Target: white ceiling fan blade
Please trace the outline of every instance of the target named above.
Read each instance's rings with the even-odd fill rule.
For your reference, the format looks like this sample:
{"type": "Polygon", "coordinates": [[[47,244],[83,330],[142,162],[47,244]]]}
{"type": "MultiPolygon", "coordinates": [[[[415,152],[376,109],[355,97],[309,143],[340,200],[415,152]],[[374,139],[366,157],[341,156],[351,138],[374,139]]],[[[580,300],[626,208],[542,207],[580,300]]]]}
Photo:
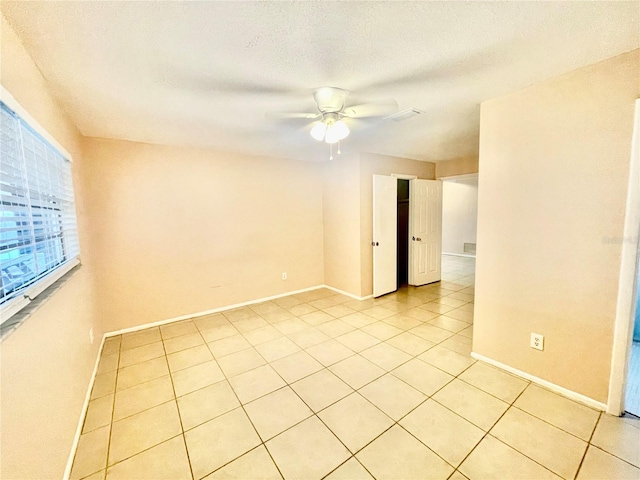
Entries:
{"type": "Polygon", "coordinates": [[[374,129],[379,126],[380,119],[375,117],[357,118],[349,117],[345,117],[344,121],[350,129],[351,133],[350,137],[355,136],[369,135],[372,129],[374,129]]]}
{"type": "Polygon", "coordinates": [[[396,112],[398,108],[397,102],[393,99],[386,99],[388,100],[383,100],[346,107],[342,113],[346,116],[352,118],[361,118],[385,116],[396,112]]]}
{"type": "Polygon", "coordinates": [[[266,115],[267,118],[279,120],[296,119],[315,119],[321,115],[317,113],[293,112],[268,112],[266,115]]]}
{"type": "Polygon", "coordinates": [[[448,82],[472,75],[481,75],[501,67],[504,58],[508,58],[513,48],[513,42],[504,42],[493,44],[472,52],[465,51],[463,55],[459,55],[445,62],[427,63],[410,72],[365,83],[354,86],[353,90],[361,92],[401,88],[405,86],[415,86],[424,85],[431,82],[448,82]]]}
{"type": "Polygon", "coordinates": [[[317,122],[313,120],[304,120],[296,119],[296,121],[286,122],[288,121],[273,122],[269,128],[274,132],[278,132],[278,134],[287,135],[293,135],[297,138],[303,138],[305,142],[310,139],[309,134],[311,129],[317,122]]]}

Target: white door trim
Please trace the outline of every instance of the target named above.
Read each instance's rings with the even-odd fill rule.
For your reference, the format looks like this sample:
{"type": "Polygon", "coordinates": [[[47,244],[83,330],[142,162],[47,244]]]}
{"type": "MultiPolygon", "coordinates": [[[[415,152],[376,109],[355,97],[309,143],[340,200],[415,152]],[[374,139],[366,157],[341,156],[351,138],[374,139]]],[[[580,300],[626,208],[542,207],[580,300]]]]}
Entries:
{"type": "Polygon", "coordinates": [[[392,173],[390,176],[394,177],[398,179],[410,180],[419,178],[415,175],[403,174],[398,174],[392,173]]]}
{"type": "Polygon", "coordinates": [[[618,416],[624,412],[624,400],[627,374],[630,355],[632,334],[635,312],[635,297],[637,289],[637,273],[640,225],[640,98],[636,102],[634,127],[632,144],[624,230],[622,247],[616,316],[614,326],[614,335],[607,407],[607,413],[618,416]]]}
{"type": "Polygon", "coordinates": [[[438,177],[437,180],[445,181],[449,181],[453,180],[462,179],[479,178],[479,173],[477,172],[475,173],[463,174],[438,177]]]}

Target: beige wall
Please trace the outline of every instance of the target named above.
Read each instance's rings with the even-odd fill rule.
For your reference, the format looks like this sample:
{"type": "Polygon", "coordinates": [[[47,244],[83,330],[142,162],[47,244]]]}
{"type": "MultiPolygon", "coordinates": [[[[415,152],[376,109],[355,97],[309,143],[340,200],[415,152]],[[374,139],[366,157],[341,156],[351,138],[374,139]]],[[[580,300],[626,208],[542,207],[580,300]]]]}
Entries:
{"type": "Polygon", "coordinates": [[[464,243],[476,243],[477,235],[478,178],[469,178],[443,182],[442,223],[442,253],[464,254],[464,243]]]}
{"type": "Polygon", "coordinates": [[[435,179],[435,163],[419,161],[403,158],[366,153],[362,153],[360,167],[360,191],[361,207],[360,211],[361,219],[360,225],[361,229],[360,235],[361,275],[361,291],[360,296],[367,296],[373,294],[373,260],[371,243],[372,239],[373,220],[373,175],[378,174],[382,175],[401,174],[415,175],[419,178],[426,179],[435,179]]]}
{"type": "Polygon", "coordinates": [[[358,153],[324,164],[323,215],[324,255],[324,283],[360,297],[361,273],[360,242],[360,157],[358,153]]]}
{"type": "Polygon", "coordinates": [[[72,168],[77,204],[83,266],[45,303],[19,328],[2,341],[0,348],[1,373],[0,412],[2,423],[0,434],[0,477],[4,479],[45,479],[62,477],[70,451],[96,356],[103,327],[99,324],[94,306],[93,277],[91,273],[91,249],[88,241],[86,213],[87,205],[85,184],[82,179],[84,160],[80,150],[80,136],[63,111],[47,93],[46,82],[20,43],[11,27],[2,16],[0,82],[29,113],[72,155],[74,162],[72,168]],[[93,346],[89,341],[89,330],[93,327],[97,339],[93,346]]]}
{"type": "Polygon", "coordinates": [[[605,238],[622,237],[633,122],[634,101],[640,94],[639,52],[637,50],[481,104],[480,175],[475,319],[473,351],[601,402],[607,400],[621,245],[607,242],[605,238]],[[545,350],[541,352],[529,348],[530,332],[545,334],[545,350]]]}
{"type": "Polygon", "coordinates": [[[322,173],[320,164],[230,154],[211,151],[96,139],[85,139],[84,150],[93,199],[99,208],[93,228],[96,250],[101,254],[98,262],[101,315],[108,319],[110,329],[114,330],[203,311],[322,284],[324,276],[322,218],[322,173]],[[288,272],[288,281],[281,280],[281,272],[288,272]]]}
{"type": "Polygon", "coordinates": [[[475,156],[473,157],[467,157],[446,161],[436,162],[436,169],[435,178],[440,179],[444,177],[447,177],[477,173],[479,170],[479,158],[475,156]]]}

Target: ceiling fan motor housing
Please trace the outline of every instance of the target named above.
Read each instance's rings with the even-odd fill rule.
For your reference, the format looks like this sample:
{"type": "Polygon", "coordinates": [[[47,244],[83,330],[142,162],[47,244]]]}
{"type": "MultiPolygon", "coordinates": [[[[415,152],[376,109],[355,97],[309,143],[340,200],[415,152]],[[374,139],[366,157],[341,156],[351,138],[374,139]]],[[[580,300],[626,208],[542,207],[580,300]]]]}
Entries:
{"type": "Polygon", "coordinates": [[[349,93],[348,91],[335,87],[322,87],[315,91],[314,95],[314,99],[317,105],[318,109],[321,113],[327,113],[340,112],[344,107],[346,99],[349,93]]]}
{"type": "Polygon", "coordinates": [[[340,119],[340,117],[338,113],[330,112],[326,112],[328,113],[323,113],[322,118],[322,122],[326,124],[327,126],[331,126],[332,125],[340,119]]]}

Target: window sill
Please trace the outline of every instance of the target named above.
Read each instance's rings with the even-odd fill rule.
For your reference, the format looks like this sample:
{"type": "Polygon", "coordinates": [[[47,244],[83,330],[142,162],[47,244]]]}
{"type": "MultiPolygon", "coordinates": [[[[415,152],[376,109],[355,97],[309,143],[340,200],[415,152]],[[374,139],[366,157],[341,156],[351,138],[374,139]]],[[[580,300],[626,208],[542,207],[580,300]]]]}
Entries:
{"type": "MultiPolygon", "coordinates": [[[[8,335],[14,331],[44,303],[51,296],[64,285],[64,283],[80,269],[79,260],[74,262],[70,262],[67,271],[60,271],[60,276],[51,283],[39,287],[36,285],[33,286],[38,289],[37,294],[30,290],[23,292],[27,295],[38,295],[26,304],[21,305],[19,309],[15,312],[0,325],[0,342],[4,341],[8,335]]],[[[5,313],[3,312],[3,318],[5,313]]]]}

